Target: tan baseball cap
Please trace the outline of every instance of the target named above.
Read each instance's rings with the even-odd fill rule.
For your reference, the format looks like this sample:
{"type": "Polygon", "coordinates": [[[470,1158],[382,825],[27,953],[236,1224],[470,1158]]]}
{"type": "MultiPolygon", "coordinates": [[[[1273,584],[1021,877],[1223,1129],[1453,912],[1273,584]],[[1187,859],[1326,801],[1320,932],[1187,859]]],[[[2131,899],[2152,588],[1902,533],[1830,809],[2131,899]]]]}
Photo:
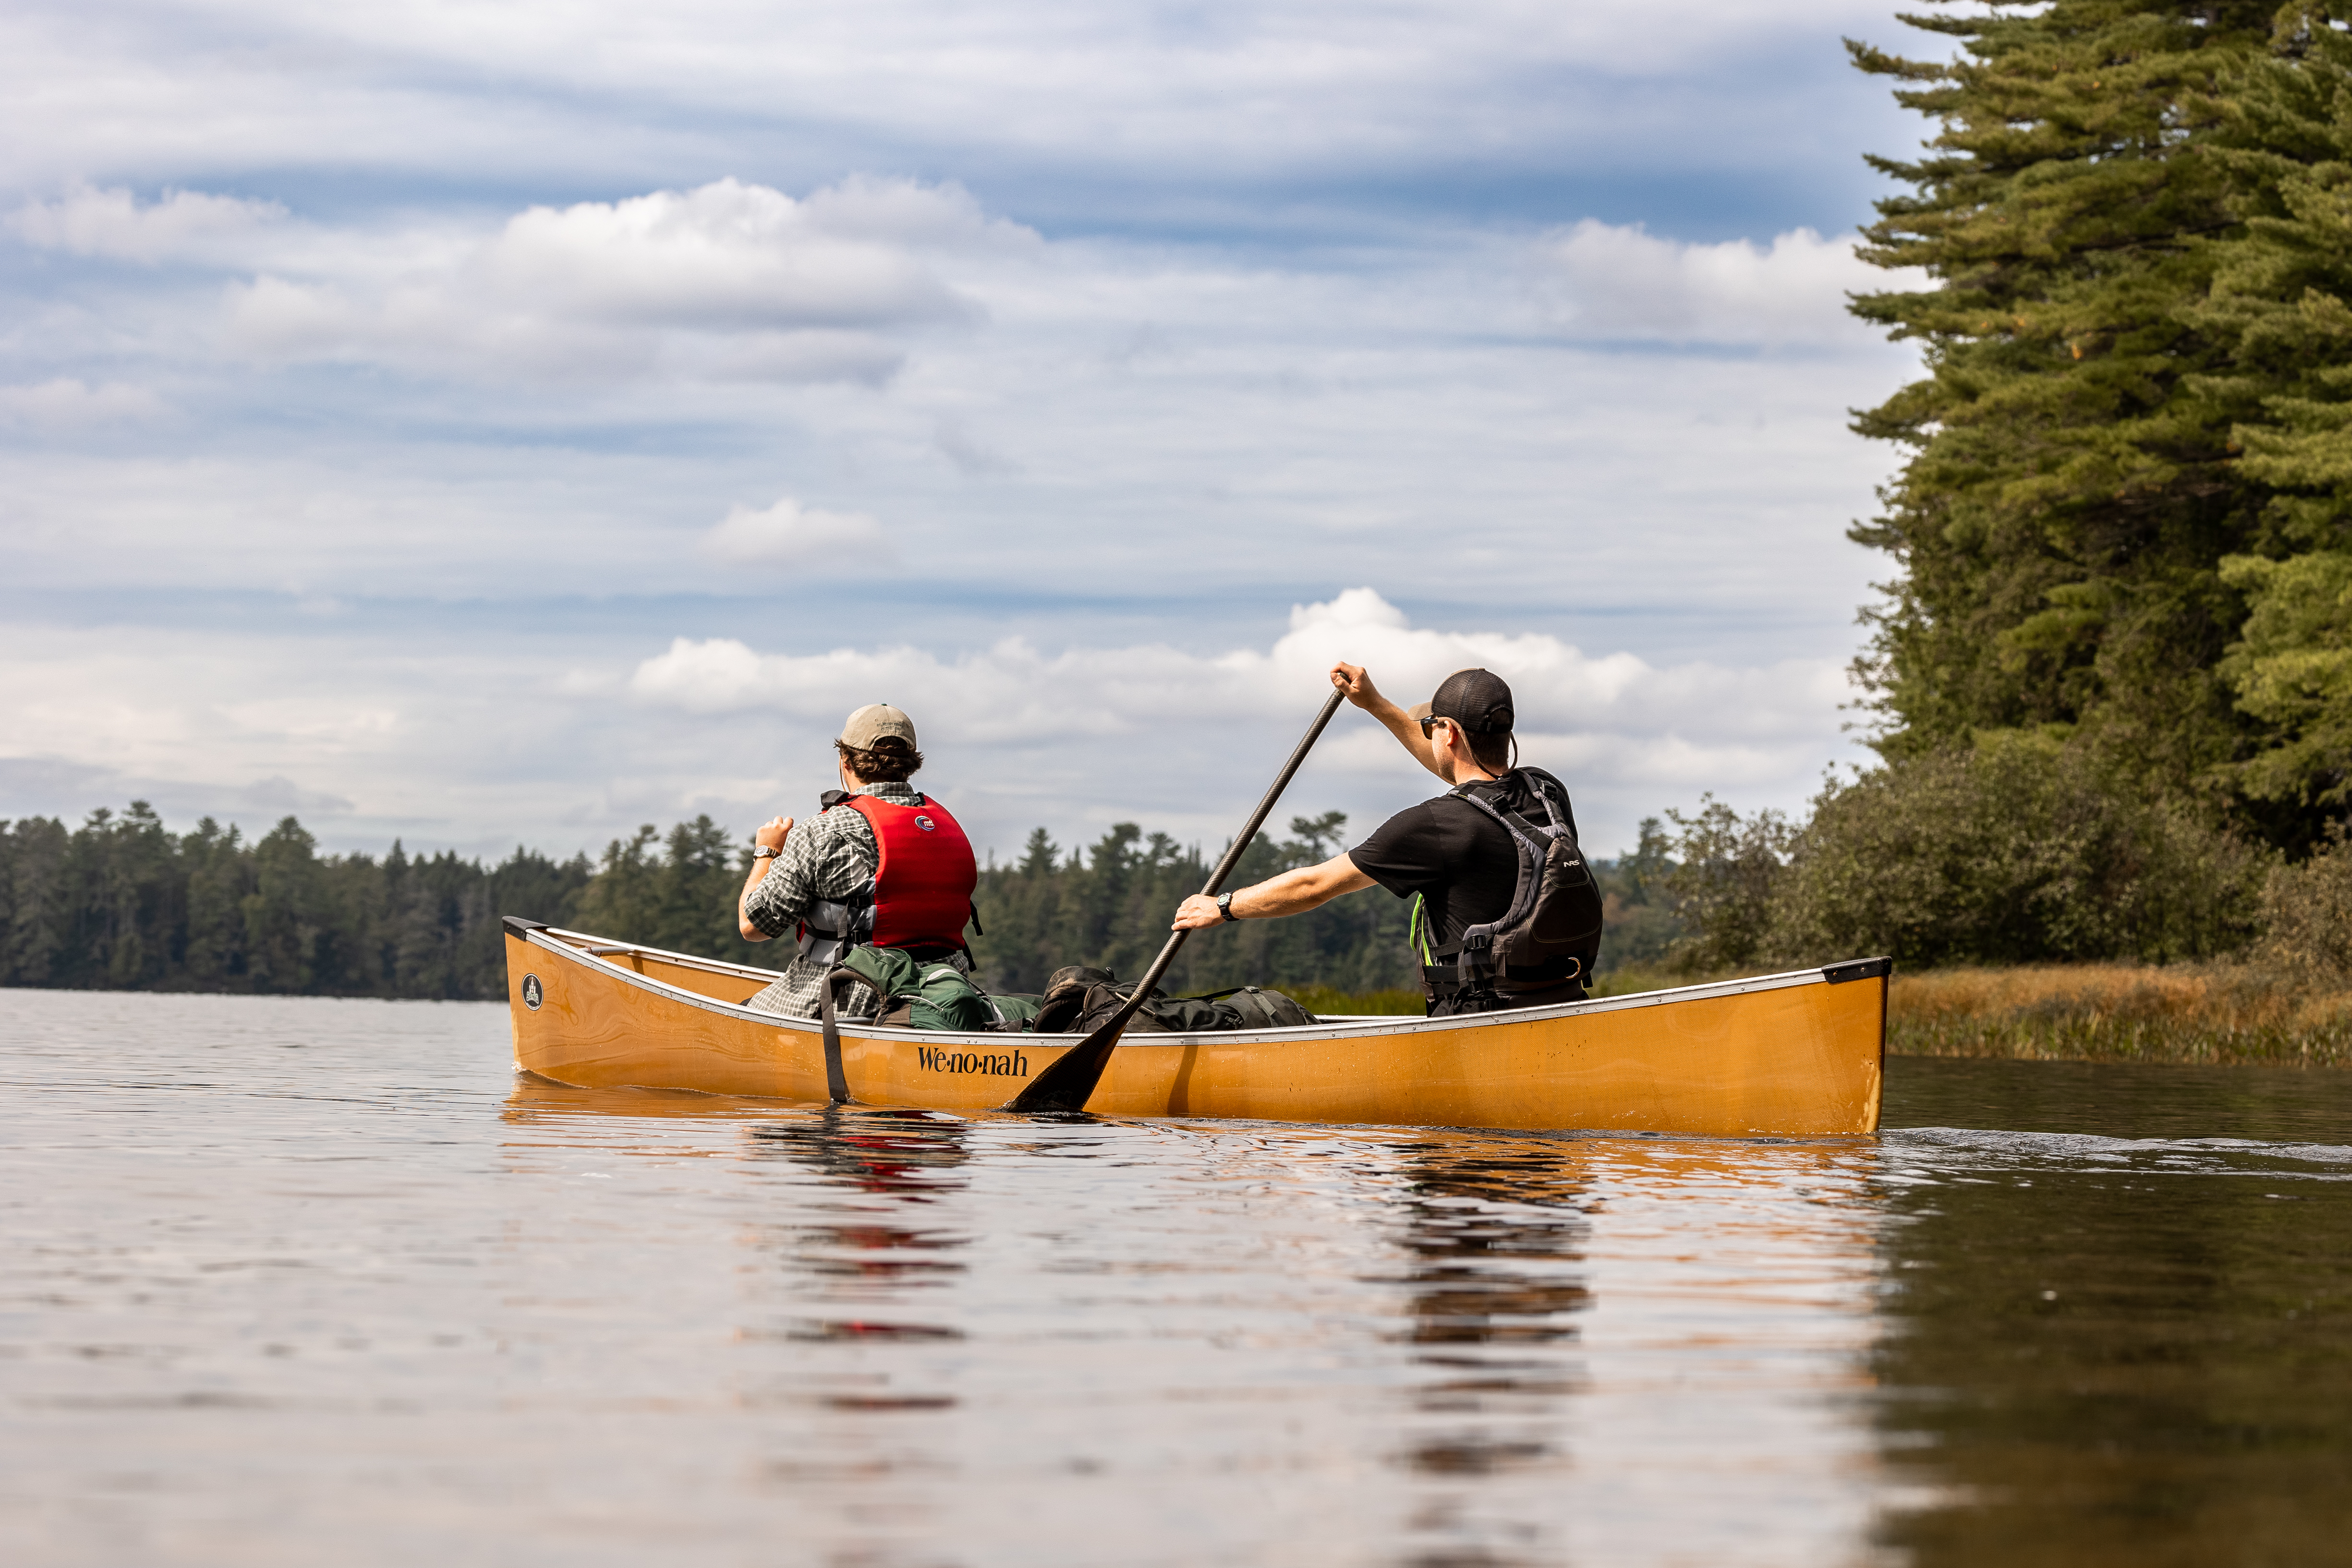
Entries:
{"type": "Polygon", "coordinates": [[[902,711],[886,703],[874,703],[860,708],[849,715],[838,738],[840,743],[859,750],[870,750],[880,739],[893,737],[902,740],[910,750],[919,751],[915,729],[909,718],[902,711]]]}

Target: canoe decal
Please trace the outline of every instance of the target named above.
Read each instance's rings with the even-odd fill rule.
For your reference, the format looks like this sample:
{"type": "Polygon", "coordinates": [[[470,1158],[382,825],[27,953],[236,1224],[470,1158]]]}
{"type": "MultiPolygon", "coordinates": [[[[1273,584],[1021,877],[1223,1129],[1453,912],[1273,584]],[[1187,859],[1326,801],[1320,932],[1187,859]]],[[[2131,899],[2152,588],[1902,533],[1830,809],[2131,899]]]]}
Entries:
{"type": "Polygon", "coordinates": [[[950,1052],[936,1047],[918,1047],[917,1053],[919,1065],[928,1070],[954,1074],[982,1074],[1027,1078],[1030,1070],[1024,1053],[999,1054],[950,1052]]]}
{"type": "Polygon", "coordinates": [[[528,973],[524,976],[521,987],[521,997],[526,1006],[534,1012],[541,1006],[543,997],[541,984],[535,973],[528,973]]]}

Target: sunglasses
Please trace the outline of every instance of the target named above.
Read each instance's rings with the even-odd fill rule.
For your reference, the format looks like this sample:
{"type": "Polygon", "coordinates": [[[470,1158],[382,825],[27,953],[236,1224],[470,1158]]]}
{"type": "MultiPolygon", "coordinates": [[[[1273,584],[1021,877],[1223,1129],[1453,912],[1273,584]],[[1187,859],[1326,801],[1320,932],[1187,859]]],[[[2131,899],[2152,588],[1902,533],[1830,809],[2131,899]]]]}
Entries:
{"type": "Polygon", "coordinates": [[[1440,723],[1453,723],[1456,721],[1444,716],[1431,715],[1421,717],[1416,721],[1425,738],[1432,734],[1434,726],[1440,723]]]}

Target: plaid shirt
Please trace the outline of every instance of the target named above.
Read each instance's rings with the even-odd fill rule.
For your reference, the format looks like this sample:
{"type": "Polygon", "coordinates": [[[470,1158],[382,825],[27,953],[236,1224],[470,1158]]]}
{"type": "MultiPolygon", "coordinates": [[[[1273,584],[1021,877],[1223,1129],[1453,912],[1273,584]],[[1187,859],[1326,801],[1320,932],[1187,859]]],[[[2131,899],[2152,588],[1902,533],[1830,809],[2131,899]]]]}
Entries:
{"type": "MultiPolygon", "coordinates": [[[[880,853],[868,819],[845,804],[795,824],[767,873],[741,900],[742,916],[772,939],[792,940],[813,902],[842,900],[876,875],[880,853]]],[[[810,1019],[818,1016],[823,980],[830,966],[794,957],[781,977],[745,1004],[754,1009],[810,1019]]],[[[886,802],[908,806],[923,804],[924,796],[908,783],[881,781],[857,791],[886,802]]],[[[871,987],[860,984],[851,987],[837,1005],[844,1014],[872,1015],[877,1000],[871,987]]]]}

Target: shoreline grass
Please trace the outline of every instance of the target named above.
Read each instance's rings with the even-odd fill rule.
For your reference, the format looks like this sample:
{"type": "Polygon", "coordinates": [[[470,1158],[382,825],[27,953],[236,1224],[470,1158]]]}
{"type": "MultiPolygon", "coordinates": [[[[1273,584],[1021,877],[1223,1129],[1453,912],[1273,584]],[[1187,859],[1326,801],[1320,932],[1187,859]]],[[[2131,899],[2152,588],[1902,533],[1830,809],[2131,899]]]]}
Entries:
{"type": "MultiPolygon", "coordinates": [[[[2352,983],[2305,970],[2239,961],[2164,966],[2126,963],[1972,966],[1895,972],[1889,992],[1886,1044],[1890,1055],[2007,1059],[2352,1068],[2352,983]]],[[[1738,973],[1692,974],[1650,965],[1629,965],[1600,979],[1593,994],[1613,995],[1737,978],[1738,973]]]]}
{"type": "Polygon", "coordinates": [[[1906,1055],[2022,1059],[2352,1068],[2352,991],[2301,974],[2242,963],[2164,966],[2099,964],[1950,969],[1896,975],[1889,994],[1887,1042],[1889,1051],[1906,1055]]]}

